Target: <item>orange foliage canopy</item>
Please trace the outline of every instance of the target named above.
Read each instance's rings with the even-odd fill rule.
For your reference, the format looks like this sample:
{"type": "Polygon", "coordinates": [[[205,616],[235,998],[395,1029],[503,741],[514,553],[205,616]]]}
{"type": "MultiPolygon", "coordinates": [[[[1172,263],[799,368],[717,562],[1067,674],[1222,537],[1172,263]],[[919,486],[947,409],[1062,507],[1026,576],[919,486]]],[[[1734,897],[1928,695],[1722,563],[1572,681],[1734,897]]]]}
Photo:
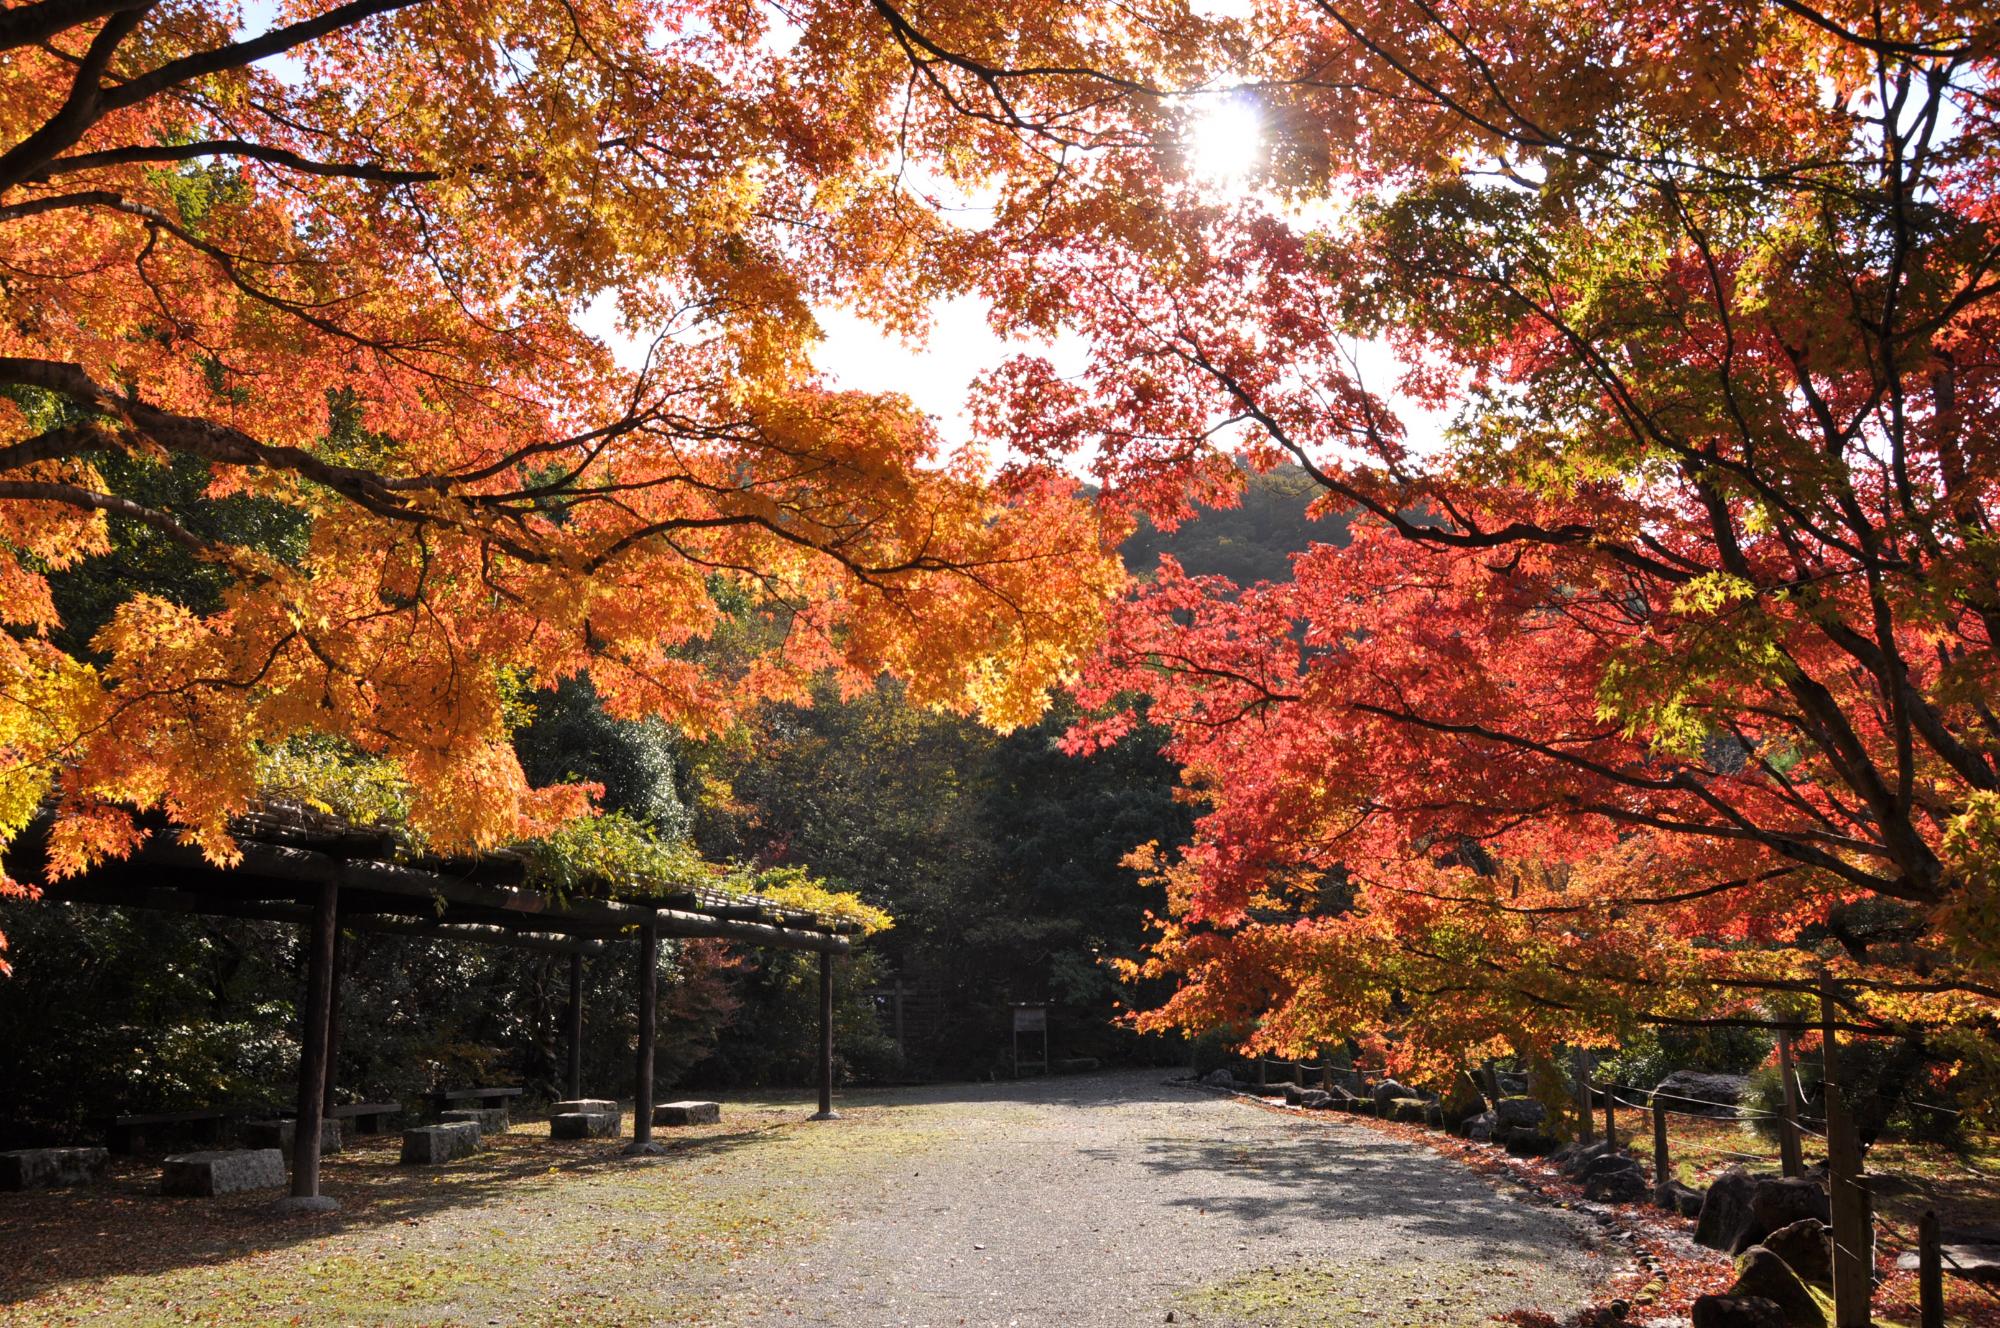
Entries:
{"type": "MultiPolygon", "coordinates": [[[[225,0],[27,0],[0,15],[0,847],[53,794],[55,869],[75,871],[134,842],[134,809],[159,809],[217,859],[230,856],[226,820],[254,794],[259,755],[296,734],[329,734],[396,763],[414,786],[416,827],[440,844],[475,845],[515,836],[580,810],[579,789],[529,790],[506,739],[508,696],[584,671],[612,710],[712,730],[753,700],[804,697],[806,679],[831,669],[855,685],[892,671],[918,700],[1010,725],[1032,718],[1094,636],[1123,577],[1097,516],[1064,475],[948,450],[906,399],[834,390],[809,365],[817,306],[846,303],[894,329],[920,329],[932,298],[964,289],[1000,236],[962,225],[924,192],[997,179],[1002,210],[1041,189],[1042,149],[951,105],[882,14],[836,2],[776,9],[735,0],[287,0],[252,20],[225,0]],[[63,650],[48,576],[105,550],[116,522],[185,548],[226,583],[215,611],[133,593],[86,649],[63,650]],[[304,534],[295,544],[209,534],[198,508],[243,495],[292,513],[304,534]],[[148,503],[131,476],[197,464],[206,487],[189,503],[148,503]],[[598,334],[613,321],[649,344],[621,360],[598,334]]],[[[1102,33],[1042,34],[1085,55],[1168,65],[1173,53],[1102,33]]],[[[987,20],[970,6],[947,31],[978,31],[987,20]]]]}

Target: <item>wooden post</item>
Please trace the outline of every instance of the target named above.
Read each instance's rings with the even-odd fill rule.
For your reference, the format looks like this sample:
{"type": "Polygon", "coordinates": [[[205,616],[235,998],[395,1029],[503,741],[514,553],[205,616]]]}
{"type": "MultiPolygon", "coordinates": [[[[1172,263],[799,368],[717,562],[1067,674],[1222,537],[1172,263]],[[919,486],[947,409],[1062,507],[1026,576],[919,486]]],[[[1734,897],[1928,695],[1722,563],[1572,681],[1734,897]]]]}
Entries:
{"type": "Polygon", "coordinates": [[[835,1120],[840,1118],[832,1104],[833,1068],[833,954],[829,949],[820,952],[820,1037],[818,1055],[819,1110],[810,1118],[814,1120],[835,1120]]]}
{"type": "Polygon", "coordinates": [[[334,1107],[339,1070],[338,1061],[341,1039],[341,998],[346,957],[345,935],[336,910],[326,1040],[326,1064],[322,1095],[322,1109],[325,1116],[330,1118],[334,1107]]]}
{"type": "Polygon", "coordinates": [[[1293,1061],[1293,1081],[1296,1086],[1303,1088],[1306,1082],[1305,1067],[1303,1062],[1293,1061]]]}
{"type": "Polygon", "coordinates": [[[1255,1085],[1260,1092],[1267,1087],[1267,1063],[1260,1051],[1256,1058],[1255,1085]]]}
{"type": "Polygon", "coordinates": [[[331,1014],[339,887],[332,878],[320,883],[314,906],[307,950],[307,987],[301,1022],[302,1041],[293,1152],[289,1208],[305,1211],[324,1211],[337,1205],[320,1194],[321,1135],[328,1075],[328,1030],[331,1014]]]}
{"type": "Polygon", "coordinates": [[[1319,1066],[1319,1084],[1321,1089],[1329,1091],[1333,1088],[1333,1068],[1330,1061],[1322,1057],[1319,1066]]]}
{"type": "Polygon", "coordinates": [[[1575,1089],[1580,1142],[1590,1142],[1594,1136],[1593,1116],[1589,1078],[1589,1056],[1586,1050],[1580,1047],[1573,1050],[1573,1070],[1576,1081],[1575,1089]]]}
{"type": "Polygon", "coordinates": [[[638,965],[638,1040],[635,1073],[633,1141],[623,1150],[628,1154],[647,1154],[660,1151],[652,1141],[654,1107],[654,1081],[657,995],[658,933],[657,923],[649,922],[641,926],[638,965]]]}
{"type": "Polygon", "coordinates": [[[1793,1032],[1789,1027],[1778,1030],[1778,1050],[1781,1085],[1781,1108],[1779,1130],[1782,1174],[1788,1178],[1803,1175],[1802,1149],[1798,1123],[1797,1082],[1794,1063],[1793,1032]]]}
{"type": "Polygon", "coordinates": [[[1673,1179],[1669,1146],[1667,1110],[1663,1102],[1656,1096],[1651,1106],[1654,1150],[1654,1177],[1656,1196],[1666,1194],[1666,1187],[1673,1179]]]}
{"type": "Polygon", "coordinates": [[[570,954],[568,982],[566,1069],[565,1079],[567,1096],[573,1100],[581,1097],[581,1074],[583,1015],[583,974],[584,956],[578,949],[570,954]]]}
{"type": "Polygon", "coordinates": [[[1862,1178],[1862,1156],[1841,1073],[1835,1024],[1838,1020],[1837,986],[1831,975],[1822,971],[1820,985],[1829,1180],[1832,1227],[1835,1328],[1869,1328],[1871,1322],[1873,1241],[1867,1189],[1862,1178]]]}
{"type": "Polygon", "coordinates": [[[1945,1328],[1939,1223],[1935,1210],[1927,1210],[1920,1219],[1918,1231],[1920,1328],[1945,1328]]]}

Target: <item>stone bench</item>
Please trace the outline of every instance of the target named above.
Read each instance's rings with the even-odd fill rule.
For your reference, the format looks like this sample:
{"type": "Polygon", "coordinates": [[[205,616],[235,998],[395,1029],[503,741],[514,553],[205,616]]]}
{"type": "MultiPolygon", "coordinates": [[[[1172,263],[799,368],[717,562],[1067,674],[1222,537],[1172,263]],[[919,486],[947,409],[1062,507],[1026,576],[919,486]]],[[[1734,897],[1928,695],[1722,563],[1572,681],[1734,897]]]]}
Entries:
{"type": "Polygon", "coordinates": [[[494,1086],[476,1088],[433,1091],[430,1095],[434,1113],[457,1107],[471,1107],[484,1108],[505,1107],[509,1099],[521,1097],[525,1090],[519,1086],[494,1086]]]}
{"type": "Polygon", "coordinates": [[[0,1152],[0,1191],[19,1191],[90,1184],[100,1179],[107,1161],[107,1149],[86,1147],[34,1149],[0,1152]]]}
{"type": "Polygon", "coordinates": [[[439,1165],[468,1155],[480,1149],[482,1142],[480,1126],[471,1120],[415,1128],[403,1131],[401,1161],[405,1165],[439,1165]]]}
{"type": "Polygon", "coordinates": [[[161,1181],[161,1193],[174,1196],[212,1197],[249,1190],[285,1187],[288,1178],[283,1153],[276,1148],[204,1151],[171,1156],[164,1159],[161,1181]]]}
{"type": "Polygon", "coordinates": [[[403,1112],[402,1103],[389,1102],[385,1103],[359,1103],[336,1106],[328,1113],[332,1118],[344,1121],[353,1120],[357,1134],[380,1134],[389,1119],[403,1112]]]}
{"type": "MultiPolygon", "coordinates": [[[[257,1149],[277,1148],[289,1153],[294,1146],[298,1123],[292,1119],[246,1121],[239,1132],[244,1148],[257,1149]]],[[[327,1119],[321,1122],[321,1150],[322,1154],[340,1152],[343,1141],[342,1123],[338,1120],[327,1119]]]]}
{"type": "Polygon", "coordinates": [[[443,1123],[460,1123],[469,1122],[479,1125],[482,1136],[506,1132],[510,1126],[508,1109],[503,1106],[494,1108],[475,1108],[453,1109],[442,1112],[440,1118],[443,1123]]]}
{"type": "Polygon", "coordinates": [[[654,1124],[662,1126],[685,1126],[720,1123],[720,1107],[718,1103],[706,1101],[677,1101],[656,1105],[654,1113],[654,1124]]]}
{"type": "Polygon", "coordinates": [[[615,1110],[605,1111],[581,1111],[559,1112],[550,1117],[551,1137],[555,1139],[580,1139],[616,1137],[621,1131],[622,1114],[615,1110]]]}
{"type": "Polygon", "coordinates": [[[616,1113],[620,1112],[620,1104],[613,1100],[586,1099],[559,1100],[550,1105],[551,1115],[581,1112],[609,1112],[616,1113]]]}

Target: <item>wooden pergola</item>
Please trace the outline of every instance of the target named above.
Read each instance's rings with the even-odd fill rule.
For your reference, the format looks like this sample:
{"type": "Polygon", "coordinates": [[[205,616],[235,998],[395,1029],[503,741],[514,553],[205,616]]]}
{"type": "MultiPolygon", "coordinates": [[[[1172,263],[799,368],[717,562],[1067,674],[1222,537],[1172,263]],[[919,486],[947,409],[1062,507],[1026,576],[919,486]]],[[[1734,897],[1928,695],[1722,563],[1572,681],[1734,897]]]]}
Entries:
{"type": "Polygon", "coordinates": [[[755,896],[702,887],[641,895],[632,886],[604,880],[590,896],[557,897],[526,884],[528,862],[508,850],[465,859],[411,855],[394,831],[359,826],[296,804],[272,802],[231,823],[243,860],[221,869],[164,833],[156,833],[129,856],[68,879],[49,879],[42,851],[47,823],[31,828],[18,844],[18,874],[52,900],[293,923],[308,929],[306,986],[289,1206],[321,1211],[335,1204],[319,1190],[322,1124],[333,1104],[333,1063],[339,1035],[342,932],[355,931],[503,946],[570,955],[566,1077],[570,1097],[581,1097],[582,961],[622,941],[635,940],[638,1028],[631,1154],[658,1152],[652,1140],[659,938],[711,938],[820,954],[819,1120],[838,1119],[832,1108],[832,960],[849,951],[860,926],[848,919],[782,906],[755,896]]]}

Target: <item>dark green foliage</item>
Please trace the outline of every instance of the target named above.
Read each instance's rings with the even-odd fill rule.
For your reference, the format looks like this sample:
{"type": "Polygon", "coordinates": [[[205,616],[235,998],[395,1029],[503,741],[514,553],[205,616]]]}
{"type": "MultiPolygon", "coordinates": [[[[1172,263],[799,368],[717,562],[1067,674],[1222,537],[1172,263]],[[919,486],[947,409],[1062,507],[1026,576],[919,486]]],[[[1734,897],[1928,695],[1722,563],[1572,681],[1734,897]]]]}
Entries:
{"type": "Polygon", "coordinates": [[[1771,1033],[1753,1028],[1719,1027],[1640,1029],[1630,1037],[1616,1057],[1602,1064],[1599,1075],[1639,1090],[1650,1090],[1668,1075],[1682,1069],[1747,1075],[1769,1057],[1775,1044],[1771,1033]]]}
{"type": "MultiPolygon", "coordinates": [[[[771,951],[747,955],[730,988],[740,1007],[735,1017],[718,1035],[714,1052],[692,1070],[691,1081],[719,1087],[799,1086],[816,1082],[819,1032],[819,955],[810,953],[771,951]]],[[[899,1078],[902,1070],[895,1043],[883,1030],[870,994],[881,983],[881,957],[867,949],[834,961],[835,1082],[877,1082],[899,1078]]]]}
{"type": "Polygon", "coordinates": [[[678,781],[680,767],[677,735],[656,720],[630,721],[615,719],[604,712],[587,677],[575,677],[533,698],[534,719],[515,735],[515,747],[529,780],[537,785],[580,781],[597,782],[604,787],[602,804],[607,810],[622,811],[648,822],[657,833],[671,840],[686,836],[691,816],[678,781]]]}
{"type": "Polygon", "coordinates": [[[808,864],[834,888],[855,890],[896,917],[895,928],[867,942],[909,989],[905,1053],[912,1074],[982,1075],[1010,1068],[1011,1002],[1049,1002],[1054,1056],[1179,1058],[1180,1049],[1142,1040],[1114,1023],[1121,994],[1103,960],[1137,953],[1145,937],[1145,912],[1160,903],[1121,861],[1134,846],[1152,840],[1176,844],[1188,834],[1189,812],[1174,799],[1174,773],[1143,737],[1092,758],[1069,758],[1054,746],[1070,721],[1062,712],[1004,738],[962,720],[911,710],[892,686],[845,703],[826,693],[812,709],[777,708],[767,714],[740,751],[707,753],[711,778],[726,777],[731,797],[699,817],[696,837],[707,856],[808,864]]]}
{"type": "Polygon", "coordinates": [[[13,977],[0,983],[0,1135],[23,1144],[42,1139],[79,1137],[95,1114],[173,1110],[240,1102],[288,1100],[297,1054],[292,966],[297,946],[292,928],[271,923],[204,919],[67,904],[11,902],[0,908],[0,923],[12,940],[13,977]]]}
{"type": "MultiPolygon", "coordinates": [[[[121,604],[136,594],[150,594],[203,614],[219,609],[231,575],[222,565],[198,557],[191,549],[151,526],[120,517],[108,522],[112,549],[50,577],[51,593],[63,623],[54,640],[63,649],[89,658],[88,644],[121,604]]],[[[217,542],[258,549],[293,562],[304,555],[308,533],[305,517],[294,507],[248,496],[211,499],[202,494],[211,479],[205,462],[182,456],[164,466],[122,455],[107,455],[97,462],[112,490],[145,506],[168,513],[193,534],[217,542]]]]}
{"type": "MultiPolygon", "coordinates": [[[[1840,1052],[1841,1072],[1848,1086],[1848,1101],[1864,1146],[1886,1132],[1934,1142],[1951,1142],[1961,1135],[1963,1118],[1959,1113],[1964,1104],[1925,1089],[1926,1071],[1938,1062],[1917,1039],[1859,1038],[1843,1042],[1840,1052]]],[[[1816,1051],[1795,1057],[1803,1115],[1816,1120],[1824,1120],[1824,1062],[1816,1051]]],[[[1782,1107],[1780,1080],[1775,1066],[1765,1066],[1752,1073],[1746,1105],[1774,1119],[1782,1107]]],[[[1762,1119],[1758,1127],[1775,1133],[1775,1120],[1762,1119]]]]}

